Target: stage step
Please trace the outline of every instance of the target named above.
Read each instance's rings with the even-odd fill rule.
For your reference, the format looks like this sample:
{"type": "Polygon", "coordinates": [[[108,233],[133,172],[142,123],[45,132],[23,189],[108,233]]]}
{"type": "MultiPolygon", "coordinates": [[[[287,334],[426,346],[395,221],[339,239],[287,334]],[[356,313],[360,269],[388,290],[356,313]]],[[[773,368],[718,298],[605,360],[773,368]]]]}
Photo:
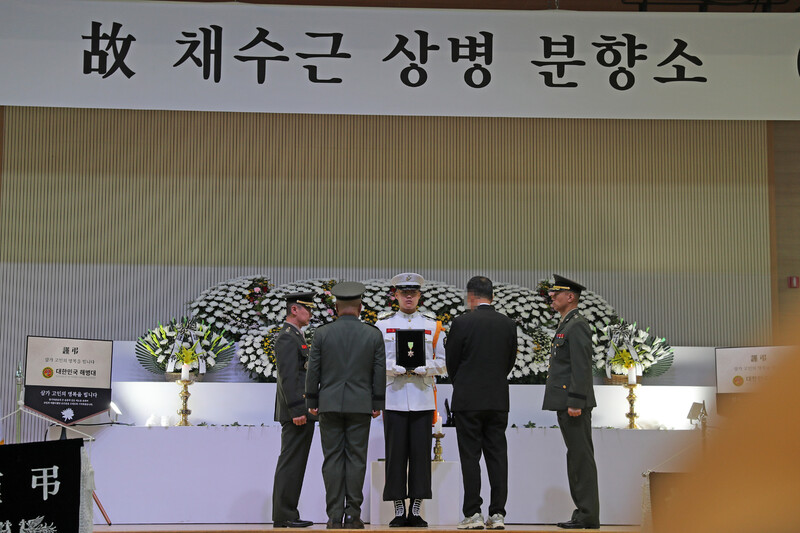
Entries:
{"type": "MultiPolygon", "coordinates": [[[[275,530],[270,524],[211,524],[207,525],[195,524],[158,524],[154,525],[94,525],[94,533],[259,533],[271,531],[291,532],[325,530],[325,524],[316,524],[310,528],[298,529],[292,529],[288,528],[275,530]]],[[[383,524],[374,526],[367,524],[364,531],[372,533],[386,533],[413,532],[422,533],[426,531],[432,531],[436,533],[464,533],[464,530],[458,530],[451,526],[434,526],[427,528],[389,528],[383,524]]],[[[538,533],[543,532],[566,531],[554,525],[529,525],[507,524],[505,533],[538,533]]],[[[598,530],[576,530],[580,531],[598,531],[604,533],[639,533],[640,526],[624,526],[604,525],[598,530]]]]}

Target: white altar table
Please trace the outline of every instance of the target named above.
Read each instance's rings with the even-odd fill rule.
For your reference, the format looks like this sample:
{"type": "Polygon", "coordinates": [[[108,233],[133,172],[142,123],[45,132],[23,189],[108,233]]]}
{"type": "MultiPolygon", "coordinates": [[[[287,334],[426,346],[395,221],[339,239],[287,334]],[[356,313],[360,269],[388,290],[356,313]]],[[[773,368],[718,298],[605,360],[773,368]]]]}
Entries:
{"type": "MultiPolygon", "coordinates": [[[[96,491],[113,523],[120,524],[179,523],[271,523],[271,498],[274,469],[280,447],[280,428],[276,426],[238,427],[134,427],[114,426],[96,430],[97,441],[90,446],[90,458],[95,471],[96,491]]],[[[638,524],[641,519],[641,473],[659,465],[659,471],[682,470],[690,453],[680,454],[677,460],[662,463],[687,448],[699,448],[700,431],[686,430],[660,430],[594,429],[601,499],[601,522],[608,524],[638,524]]],[[[510,428],[508,432],[510,472],[507,523],[552,523],[569,518],[572,509],[566,479],[565,450],[559,430],[551,428],[510,428]]],[[[300,507],[301,517],[321,523],[326,521],[321,470],[322,457],[319,436],[315,435],[304,484],[300,507]]],[[[368,458],[369,463],[383,457],[383,437],[380,419],[373,421],[368,458]]],[[[454,428],[443,428],[446,435],[442,442],[445,461],[459,461],[454,428]]],[[[368,464],[362,518],[370,519],[371,491],[380,489],[370,486],[371,472],[368,464]]],[[[483,498],[488,503],[488,485],[484,467],[483,498]]],[[[103,523],[103,517],[95,510],[95,524],[103,523]]],[[[460,493],[460,486],[451,489],[460,493]]]]}

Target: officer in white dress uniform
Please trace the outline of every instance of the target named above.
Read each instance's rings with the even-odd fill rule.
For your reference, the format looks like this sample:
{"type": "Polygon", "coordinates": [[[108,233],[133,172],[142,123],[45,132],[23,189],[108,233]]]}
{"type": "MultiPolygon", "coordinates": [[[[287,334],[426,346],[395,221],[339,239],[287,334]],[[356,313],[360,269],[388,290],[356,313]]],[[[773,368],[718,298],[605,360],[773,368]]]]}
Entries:
{"type": "Polygon", "coordinates": [[[435,376],[446,374],[445,349],[445,335],[434,313],[417,311],[424,279],[418,273],[404,273],[393,277],[392,284],[400,307],[399,311],[381,314],[375,325],[381,330],[385,341],[387,379],[384,423],[386,452],[384,501],[393,501],[395,506],[395,517],[390,523],[390,527],[427,527],[427,523],[419,514],[422,499],[432,499],[431,474],[432,425],[436,409],[435,394],[435,376]],[[398,365],[396,359],[396,332],[403,329],[424,330],[426,365],[413,368],[405,368],[398,365]],[[405,501],[411,499],[410,506],[407,513],[405,501]]]}

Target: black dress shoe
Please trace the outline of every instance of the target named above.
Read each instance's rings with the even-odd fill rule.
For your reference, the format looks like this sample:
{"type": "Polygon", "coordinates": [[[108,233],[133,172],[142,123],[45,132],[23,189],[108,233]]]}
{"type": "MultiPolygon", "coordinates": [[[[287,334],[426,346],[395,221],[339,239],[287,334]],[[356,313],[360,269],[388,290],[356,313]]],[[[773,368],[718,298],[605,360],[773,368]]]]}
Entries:
{"type": "Polygon", "coordinates": [[[346,529],[364,529],[365,527],[364,522],[358,517],[354,517],[346,514],[343,527],[346,529]]]}
{"type": "Polygon", "coordinates": [[[428,523],[419,515],[410,514],[407,519],[406,524],[407,527],[428,527],[428,523]]]}
{"type": "Polygon", "coordinates": [[[569,520],[571,521],[556,523],[557,527],[564,529],[599,529],[599,525],[586,523],[573,519],[569,520]]]}
{"type": "Polygon", "coordinates": [[[335,521],[333,519],[329,519],[326,524],[326,529],[342,529],[343,527],[341,520],[335,521]]]}
{"type": "Polygon", "coordinates": [[[389,527],[406,527],[407,521],[405,515],[396,515],[389,523],[389,527]]]}
{"type": "Polygon", "coordinates": [[[304,528],[313,525],[313,522],[305,520],[297,519],[277,521],[273,523],[273,528],[304,528]]]}

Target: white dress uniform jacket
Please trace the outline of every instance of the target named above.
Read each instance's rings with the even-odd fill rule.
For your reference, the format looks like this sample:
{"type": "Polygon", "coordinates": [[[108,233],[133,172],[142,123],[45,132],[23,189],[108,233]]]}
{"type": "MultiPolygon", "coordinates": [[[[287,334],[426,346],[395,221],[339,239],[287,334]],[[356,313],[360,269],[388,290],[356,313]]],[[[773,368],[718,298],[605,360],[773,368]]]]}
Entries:
{"type": "MultiPolygon", "coordinates": [[[[434,392],[435,376],[447,374],[444,349],[445,333],[440,331],[434,348],[433,341],[437,326],[437,321],[432,313],[417,311],[410,315],[399,311],[377,321],[375,325],[381,330],[385,344],[387,380],[385,410],[414,411],[435,410],[434,392]],[[426,362],[424,375],[416,374],[412,375],[398,374],[396,360],[396,333],[398,329],[420,329],[425,330],[426,362]]],[[[406,371],[413,372],[413,367],[406,371]]]]}

